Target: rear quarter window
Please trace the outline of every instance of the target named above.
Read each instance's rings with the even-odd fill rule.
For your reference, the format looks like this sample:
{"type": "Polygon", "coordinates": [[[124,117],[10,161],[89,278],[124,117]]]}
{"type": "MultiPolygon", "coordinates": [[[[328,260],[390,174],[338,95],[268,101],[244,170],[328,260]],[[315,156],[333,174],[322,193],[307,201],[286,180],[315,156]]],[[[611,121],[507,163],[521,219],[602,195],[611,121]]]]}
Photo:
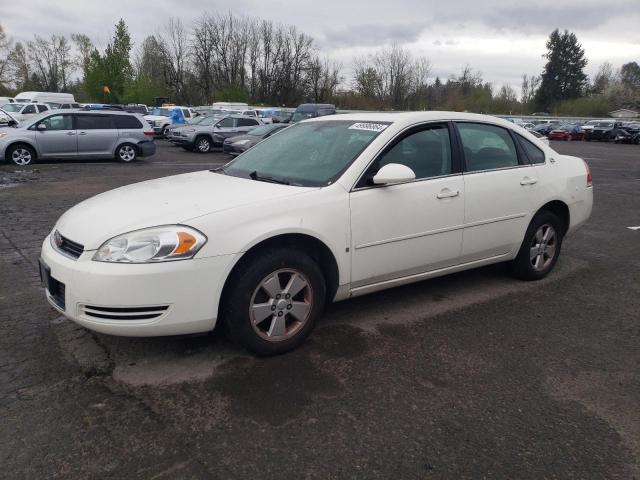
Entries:
{"type": "Polygon", "coordinates": [[[517,135],[518,139],[531,163],[534,164],[541,164],[545,163],[545,155],[543,151],[538,147],[531,142],[520,135],[517,135]]]}
{"type": "Polygon", "coordinates": [[[114,115],[113,117],[116,128],[121,129],[139,129],[143,127],[142,123],[134,116],[130,115],[114,115]]]}

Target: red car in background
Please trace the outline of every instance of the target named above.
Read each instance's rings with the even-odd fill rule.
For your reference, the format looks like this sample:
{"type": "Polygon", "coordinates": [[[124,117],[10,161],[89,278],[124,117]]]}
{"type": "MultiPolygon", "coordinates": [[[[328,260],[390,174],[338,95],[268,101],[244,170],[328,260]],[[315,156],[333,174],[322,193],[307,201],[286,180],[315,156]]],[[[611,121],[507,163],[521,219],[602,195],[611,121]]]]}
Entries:
{"type": "Polygon", "coordinates": [[[580,126],[576,125],[563,125],[550,131],[547,135],[549,139],[570,141],[573,140],[582,140],[585,134],[585,132],[580,126]]]}

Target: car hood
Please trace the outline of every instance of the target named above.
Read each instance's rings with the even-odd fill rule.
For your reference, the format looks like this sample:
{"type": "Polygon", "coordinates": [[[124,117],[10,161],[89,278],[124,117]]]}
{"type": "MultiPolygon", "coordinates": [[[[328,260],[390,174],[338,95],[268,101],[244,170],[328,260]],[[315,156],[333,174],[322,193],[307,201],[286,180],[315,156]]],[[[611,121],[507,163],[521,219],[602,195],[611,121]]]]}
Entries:
{"type": "Polygon", "coordinates": [[[148,121],[165,120],[170,118],[166,116],[154,115],[144,115],[143,118],[148,121]]]}
{"type": "Polygon", "coordinates": [[[142,228],[171,224],[187,224],[190,219],[225,210],[308,192],[317,188],[299,187],[262,182],[204,171],[146,181],[115,189],[98,195],[80,203],[64,213],[55,226],[62,235],[75,242],[82,244],[86,250],[96,250],[107,240],[118,235],[142,228]]]}
{"type": "Polygon", "coordinates": [[[226,142],[224,143],[233,143],[244,140],[249,140],[253,143],[258,143],[256,142],[261,138],[253,135],[239,135],[237,136],[230,137],[224,141],[226,142]]]}

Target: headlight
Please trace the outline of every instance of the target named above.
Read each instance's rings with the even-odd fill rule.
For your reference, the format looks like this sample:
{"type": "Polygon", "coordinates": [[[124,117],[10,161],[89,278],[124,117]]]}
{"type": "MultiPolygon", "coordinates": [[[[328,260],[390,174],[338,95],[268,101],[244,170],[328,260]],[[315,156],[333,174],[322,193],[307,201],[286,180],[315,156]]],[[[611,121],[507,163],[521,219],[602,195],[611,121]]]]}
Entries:
{"type": "Polygon", "coordinates": [[[180,225],[169,225],[144,229],[131,232],[115,237],[105,242],[98,250],[93,257],[93,261],[125,263],[149,263],[180,260],[191,258],[200,250],[207,240],[203,234],[192,228],[180,225]]]}
{"type": "Polygon", "coordinates": [[[246,145],[251,141],[247,140],[240,140],[240,141],[233,143],[236,145],[242,145],[242,146],[246,145]]]}
{"type": "Polygon", "coordinates": [[[9,133],[5,132],[0,132],[0,138],[1,138],[7,135],[9,133]]]}

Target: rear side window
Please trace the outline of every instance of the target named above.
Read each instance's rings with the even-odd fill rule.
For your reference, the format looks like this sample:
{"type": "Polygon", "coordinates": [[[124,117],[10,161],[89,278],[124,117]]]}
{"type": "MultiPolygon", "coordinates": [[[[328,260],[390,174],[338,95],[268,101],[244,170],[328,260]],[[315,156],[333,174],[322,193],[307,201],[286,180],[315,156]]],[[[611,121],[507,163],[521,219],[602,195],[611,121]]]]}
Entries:
{"type": "Polygon", "coordinates": [[[238,119],[238,126],[255,126],[259,124],[257,120],[250,118],[240,118],[242,119],[238,119]]]}
{"type": "Polygon", "coordinates": [[[142,128],[141,122],[135,117],[131,115],[114,115],[113,118],[116,128],[121,129],[137,129],[142,128]]]}
{"type": "Polygon", "coordinates": [[[185,118],[190,118],[191,116],[190,111],[186,109],[182,109],[183,114],[185,118]]]}
{"type": "Polygon", "coordinates": [[[114,129],[114,126],[109,115],[77,115],[77,129],[80,130],[114,129]]]}
{"type": "Polygon", "coordinates": [[[22,114],[31,114],[36,113],[36,109],[35,105],[31,104],[32,105],[27,105],[22,112],[22,114]]]}
{"type": "Polygon", "coordinates": [[[492,125],[471,123],[457,123],[464,150],[464,155],[466,163],[466,169],[471,172],[512,167],[519,165],[515,143],[507,130],[503,128],[492,125]]]}
{"type": "Polygon", "coordinates": [[[545,156],[543,151],[528,140],[518,134],[518,138],[527,156],[532,164],[541,164],[545,163],[545,156]]]}
{"type": "Polygon", "coordinates": [[[44,112],[49,110],[47,106],[43,105],[38,105],[37,107],[39,112],[44,112]]]}

